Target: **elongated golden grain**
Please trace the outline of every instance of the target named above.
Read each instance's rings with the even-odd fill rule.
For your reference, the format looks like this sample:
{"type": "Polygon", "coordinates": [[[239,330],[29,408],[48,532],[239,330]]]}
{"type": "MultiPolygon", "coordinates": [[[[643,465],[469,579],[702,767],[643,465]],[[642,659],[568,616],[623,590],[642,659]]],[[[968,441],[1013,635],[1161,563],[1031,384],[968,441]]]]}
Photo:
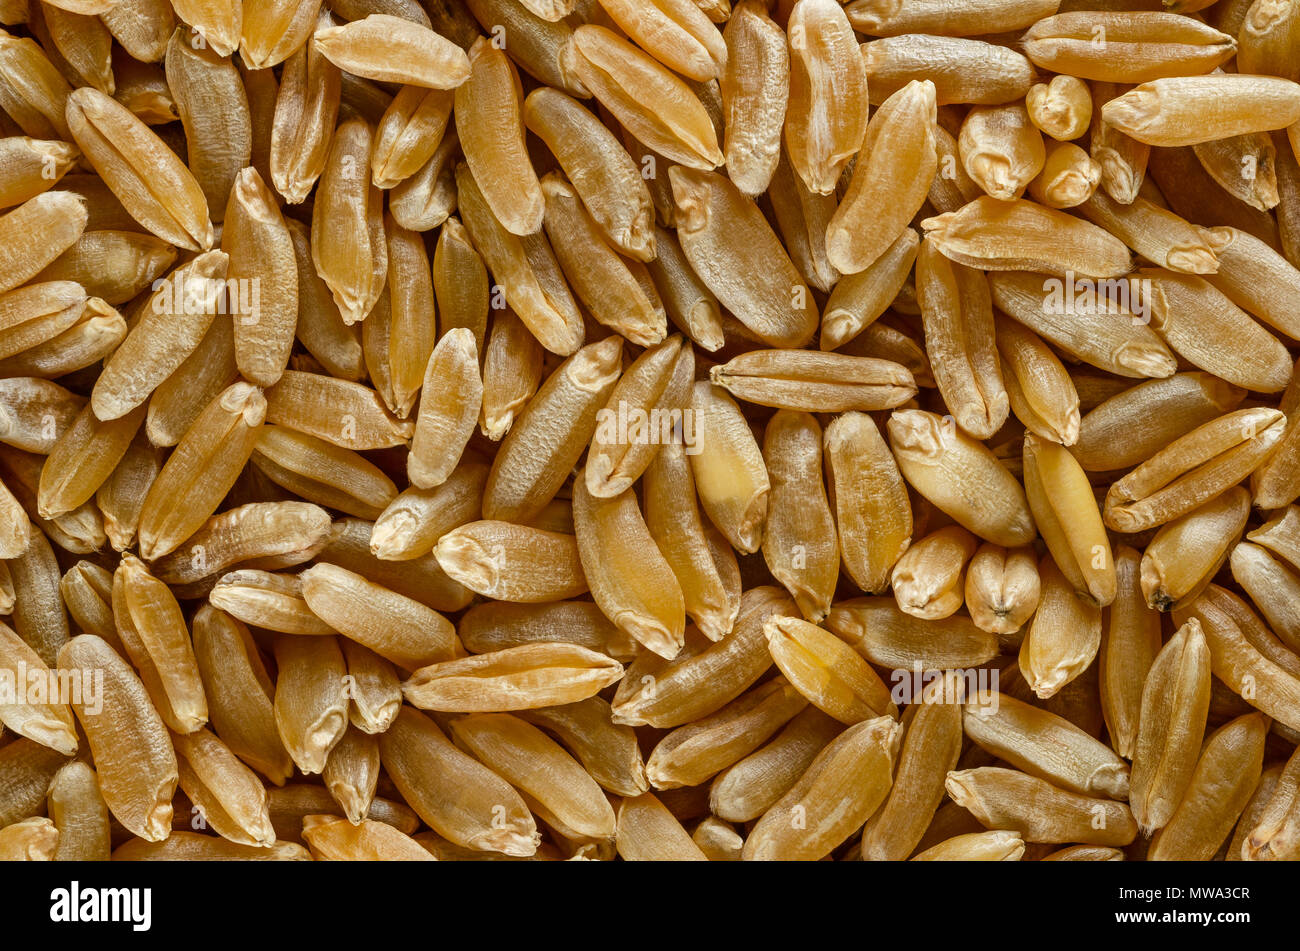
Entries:
{"type": "Polygon", "coordinates": [[[768,517],[762,545],[764,559],[774,577],[790,591],[805,618],[817,624],[830,610],[840,563],[839,545],[822,475],[822,430],[812,414],[783,410],[774,415],[765,429],[763,452],[771,484],[768,517]]]}
{"type": "Polygon", "coordinates": [[[214,239],[208,204],[195,177],[152,131],[120,104],[91,87],[83,87],[68,97],[68,125],[84,155],[133,217],[157,236],[188,250],[208,250],[214,239]]]}
{"type": "Polygon", "coordinates": [[[43,140],[22,136],[12,136],[0,141],[0,166],[4,170],[0,174],[0,206],[7,207],[19,204],[53,187],[72,167],[79,155],[77,148],[72,144],[56,140],[43,140]]]}
{"type": "Polygon", "coordinates": [[[1095,194],[1080,206],[1081,213],[1088,219],[1122,240],[1145,258],[1171,270],[1197,274],[1213,274],[1218,268],[1215,242],[1211,233],[1140,197],[1122,204],[1103,192],[1095,194]]]}
{"type": "Polygon", "coordinates": [[[376,393],[363,385],[321,374],[290,370],[284,372],[276,384],[266,391],[268,422],[304,432],[347,449],[370,450],[406,444],[415,428],[411,421],[397,419],[389,413],[376,393]]]}
{"type": "Polygon", "coordinates": [[[292,772],[293,765],[276,728],[273,706],[274,687],[251,635],[241,622],[209,605],[203,605],[193,618],[193,647],[196,661],[209,701],[209,717],[212,729],[239,758],[277,785],[283,784],[292,772]]]}
{"type": "Polygon", "coordinates": [[[1250,494],[1242,487],[1234,487],[1227,492],[1161,527],[1143,553],[1141,565],[1141,583],[1148,605],[1158,610],[1169,611],[1188,606],[1214,577],[1238,545],[1249,515],[1250,494]]]}
{"type": "Polygon", "coordinates": [[[208,592],[209,603],[242,621],[265,629],[300,635],[330,635],[334,630],[309,610],[302,595],[299,576],[246,568],[236,570],[221,576],[208,592]]]}
{"type": "Polygon", "coordinates": [[[1300,84],[1280,77],[1216,73],[1208,76],[1180,76],[1147,82],[1109,102],[1102,108],[1103,120],[1125,134],[1150,145],[1165,147],[1191,145],[1232,136],[1284,128],[1300,120],[1300,84]]]}
{"type": "Polygon", "coordinates": [[[911,374],[903,367],[888,361],[831,353],[789,350],[753,350],[711,369],[710,379],[739,399],[788,410],[838,412],[890,409],[914,397],[916,390],[911,374]]]}
{"type": "Polygon", "coordinates": [[[1230,562],[1233,578],[1249,595],[1278,637],[1293,647],[1300,642],[1300,621],[1292,600],[1300,586],[1300,576],[1262,547],[1248,542],[1241,542],[1231,549],[1230,562]]]}
{"type": "Polygon", "coordinates": [[[654,795],[647,792],[636,797],[623,799],[618,810],[616,843],[619,855],[626,861],[706,861],[707,857],[669,810],[654,795]]]}
{"type": "Polygon", "coordinates": [[[742,0],[733,10],[723,31],[727,60],[719,77],[721,95],[726,113],[724,145],[725,163],[730,177],[745,194],[755,196],[765,191],[776,170],[789,96],[790,56],[784,32],[768,15],[765,5],[754,0],[742,0]]]}
{"type": "Polygon", "coordinates": [[[739,570],[734,557],[716,529],[702,519],[696,500],[695,482],[685,448],[671,443],[661,449],[645,473],[643,492],[646,524],[652,538],[668,564],[682,593],[686,612],[709,640],[720,640],[732,630],[738,612],[741,590],[739,570]]]}
{"type": "Polygon", "coordinates": [[[981,833],[971,833],[955,836],[912,856],[911,861],[1021,861],[1025,851],[1025,844],[1019,832],[998,830],[981,833]]]}
{"type": "Polygon", "coordinates": [[[213,45],[194,42],[179,29],[169,42],[166,63],[167,83],[185,132],[189,168],[200,187],[215,221],[221,221],[226,200],[241,168],[250,165],[252,150],[252,124],[248,100],[240,74],[231,60],[222,56],[213,45]]]}
{"type": "Polygon", "coordinates": [[[1286,666],[1294,664],[1279,640],[1270,645],[1260,635],[1258,620],[1234,605],[1223,590],[1212,584],[1186,609],[1175,613],[1175,623],[1195,619],[1201,623],[1210,654],[1212,673],[1234,692],[1249,699],[1249,704],[1294,730],[1300,719],[1300,677],[1286,666]]]}
{"type": "Polygon", "coordinates": [[[265,426],[257,433],[251,458],[256,467],[273,482],[308,500],[363,518],[376,518],[397,497],[396,487],[384,472],[356,452],[332,444],[311,435],[280,426],[265,426]]]}
{"type": "Polygon", "coordinates": [[[917,257],[919,238],[911,228],[907,228],[866,270],[844,276],[835,284],[823,311],[819,344],[822,350],[836,350],[869,327],[882,315],[901,290],[917,257]]]}
{"type": "Polygon", "coordinates": [[[35,277],[41,281],[73,280],[83,285],[88,293],[116,306],[126,303],[148,287],[175,262],[177,252],[170,244],[150,234],[132,231],[86,231],[70,248],[53,261],[35,277]]]}
{"type": "Polygon", "coordinates": [[[1207,738],[1184,795],[1170,819],[1153,840],[1147,860],[1207,861],[1211,859],[1245,808],[1260,778],[1269,721],[1263,714],[1253,713],[1236,718],[1215,731],[1207,738]]]}
{"type": "Polygon", "coordinates": [[[34,650],[48,668],[56,665],[59,652],[70,636],[67,614],[60,593],[60,571],[53,548],[43,533],[32,528],[26,547],[6,562],[16,596],[10,622],[20,638],[34,650]]]}
{"type": "MultiPolygon", "coordinates": [[[[467,0],[464,5],[477,21],[488,30],[498,25],[503,26],[510,38],[510,54],[519,66],[542,83],[582,98],[592,95],[578,78],[569,43],[580,18],[566,17],[551,22],[536,15],[523,4],[501,0],[467,0]]],[[[466,33],[457,42],[467,50],[479,33],[471,20],[466,25],[466,33]]],[[[453,33],[440,25],[439,30],[450,37],[453,33]]],[[[439,4],[450,11],[456,8],[450,4],[439,4]]]]}
{"type": "Polygon", "coordinates": [[[1095,278],[1115,278],[1128,272],[1131,265],[1128,251],[1117,238],[1102,229],[1060,211],[1044,207],[1023,199],[1005,202],[986,196],[972,201],[961,210],[922,221],[921,226],[940,252],[953,260],[968,266],[998,271],[1027,270],[1059,275],[1071,272],[1095,278]]]}
{"type": "Polygon", "coordinates": [[[141,554],[151,560],[174,551],[211,515],[251,455],[265,414],[265,400],[257,388],[242,382],[231,385],[207,406],[181,440],[154,482],[142,507],[139,534],[141,554]]]}
{"type": "Polygon", "coordinates": [[[235,757],[231,750],[208,730],[201,730],[189,735],[173,735],[178,761],[181,788],[207,823],[224,838],[243,845],[270,847],[276,840],[269,813],[266,792],[257,776],[235,757]]]}
{"type": "Polygon", "coordinates": [[[302,595],[311,611],[334,629],[404,668],[412,669],[454,658],[463,653],[453,627],[442,615],[418,602],[370,582],[358,574],[332,564],[318,564],[301,573],[302,595]]]}
{"type": "Polygon", "coordinates": [[[1034,693],[1043,700],[1052,697],[1087,670],[1096,656],[1101,644],[1102,620],[1100,608],[1077,596],[1075,588],[1049,555],[1040,561],[1041,595],[1039,607],[1020,646],[1019,661],[1021,671],[1034,693]]]}
{"type": "Polygon", "coordinates": [[[221,311],[226,310],[225,281],[228,274],[229,256],[223,251],[211,251],[199,255],[173,271],[161,281],[147,299],[126,339],[107,361],[92,391],[91,402],[97,417],[104,420],[118,419],[139,405],[196,351],[221,311]]]}
{"type": "Polygon", "coordinates": [[[59,841],[54,856],[54,861],[107,861],[111,850],[109,812],[99,789],[97,775],[91,767],[81,761],[74,761],[61,768],[50,784],[48,805],[51,821],[58,827],[59,841]]]}
{"type": "Polygon", "coordinates": [[[347,704],[346,666],[336,639],[331,636],[308,637],[280,634],[274,639],[274,652],[278,671],[274,699],[275,720],[282,740],[297,767],[304,773],[319,773],[324,769],[329,752],[342,738],[348,723],[347,704]]]}
{"type": "Polygon", "coordinates": [[[880,717],[857,724],[841,734],[822,751],[796,783],[755,825],[745,843],[744,858],[748,860],[817,860],[830,853],[878,808],[890,790],[892,772],[903,730],[892,718],[880,717]]]}
{"type": "Polygon", "coordinates": [[[884,591],[892,568],[911,541],[913,529],[911,508],[898,466],[871,418],[861,413],[848,413],[832,422],[824,436],[825,460],[831,508],[835,512],[840,554],[845,571],[863,591],[872,592],[884,591]]]}
{"type": "Polygon", "coordinates": [[[659,552],[641,514],[634,494],[630,489],[610,499],[591,497],[584,478],[574,485],[574,519],[578,549],[595,601],[614,624],[666,659],[675,656],[683,644],[685,613],[682,591],[669,564],[659,552]]]}
{"type": "Polygon", "coordinates": [[[71,90],[68,83],[35,40],[6,33],[0,40],[0,105],[25,134],[37,138],[67,140],[70,136],[64,110],[71,90]]]}
{"type": "Polygon", "coordinates": [[[1013,770],[995,767],[980,767],[948,773],[946,787],[954,802],[968,810],[987,828],[1019,832],[1026,842],[1066,843],[1075,842],[1097,845],[1122,846],[1130,844],[1138,835],[1138,826],[1128,805],[1110,800],[1084,796],[1061,789],[1044,780],[1013,770]]]}
{"type": "Polygon", "coordinates": [[[441,486],[431,490],[410,488],[402,492],[375,522],[370,541],[372,553],[385,560],[406,561],[428,554],[442,535],[455,528],[477,519],[481,511],[481,497],[487,474],[486,464],[468,463],[457,468],[441,486]]]}
{"type": "Polygon", "coordinates": [[[0,392],[3,396],[3,407],[0,411],[0,440],[16,448],[32,453],[47,454],[77,416],[84,403],[83,398],[56,383],[33,377],[12,377],[0,381],[0,392]]]}
{"type": "Polygon", "coordinates": [[[1245,395],[1243,390],[1206,372],[1177,373],[1163,380],[1155,380],[1130,387],[1101,403],[1082,418],[1079,428],[1079,440],[1070,450],[1086,471],[1101,471],[1127,468],[1146,460],[1179,437],[1237,407],[1245,395]],[[1138,427],[1138,420],[1145,421],[1146,425],[1138,427]]]}
{"type": "Polygon", "coordinates": [[[253,168],[237,171],[226,210],[221,244],[229,256],[228,282],[237,367],[244,378],[260,386],[274,386],[287,364],[295,334],[299,308],[294,245],[273,193],[253,168]]]}
{"type": "Polygon", "coordinates": [[[1285,390],[1293,368],[1289,354],[1279,340],[1204,279],[1193,276],[1143,269],[1136,279],[1143,282],[1143,295],[1147,299],[1153,325],[1171,347],[1193,364],[1243,388],[1270,393],[1285,390]],[[1234,355],[1226,359],[1221,349],[1221,339],[1235,340],[1234,355]],[[1198,316],[1194,323],[1184,316],[1192,308],[1198,316]]]}
{"type": "Polygon", "coordinates": [[[1022,54],[1008,47],[978,40],[920,33],[893,36],[864,43],[861,48],[872,103],[880,103],[912,81],[929,79],[935,82],[938,104],[961,103],[996,105],[1014,101],[1026,95],[1035,80],[1033,65],[1022,54]],[[934,70],[935,63],[944,63],[943,71],[934,70]]]}
{"type": "Polygon", "coordinates": [[[363,824],[372,805],[381,766],[379,747],[377,737],[350,726],[344,737],[331,751],[322,775],[328,788],[352,825],[363,824]]]}
{"type": "Polygon", "coordinates": [[[51,450],[41,470],[41,479],[38,492],[38,506],[41,517],[49,519],[71,512],[91,498],[109,476],[122,458],[144,419],[144,406],[140,407],[118,419],[103,423],[94,416],[91,406],[87,405],[51,450]]]}
{"type": "Polygon", "coordinates": [[[320,196],[312,217],[312,257],[318,272],[331,291],[345,321],[350,324],[363,320],[374,306],[383,287],[387,266],[387,249],[383,231],[381,194],[365,174],[373,141],[373,130],[363,119],[353,118],[342,123],[336,131],[321,175],[320,196]]]}
{"type": "Polygon", "coordinates": [[[920,410],[895,410],[888,423],[890,445],[904,478],[925,497],[978,536],[996,544],[1013,547],[1028,543],[1034,536],[1033,520],[1021,485],[998,462],[988,449],[940,417],[920,410]]]}
{"type": "Polygon", "coordinates": [[[539,88],[529,95],[524,104],[523,116],[528,128],[541,138],[556,157],[603,237],[622,253],[643,261],[651,259],[655,252],[654,217],[650,194],[637,166],[610,131],[576,100],[555,89],[539,88]]]}
{"type": "Polygon", "coordinates": [[[1084,471],[1066,448],[1027,433],[1024,446],[1024,474],[1026,493],[1035,522],[1056,564],[1082,597],[1099,606],[1107,606],[1115,597],[1115,570],[1109,542],[1097,503],[1084,471]]]}
{"type": "Polygon", "coordinates": [[[957,36],[1004,32],[1022,29],[1055,12],[1059,4],[1050,0],[984,0],[954,8],[938,0],[855,0],[845,7],[854,28],[863,33],[878,36],[890,36],[911,33],[929,33],[945,36],[957,36]]]}
{"type": "Polygon", "coordinates": [[[1204,170],[1224,191],[1257,210],[1268,211],[1280,203],[1276,169],[1277,151],[1268,132],[1256,132],[1194,145],[1192,149],[1204,170]]]}
{"type": "Polygon", "coordinates": [[[818,317],[811,293],[755,203],[725,178],[715,174],[676,166],[669,170],[677,216],[678,236],[685,256],[721,304],[733,312],[751,332],[774,347],[801,346],[814,334],[818,317]]]}
{"type": "Polygon", "coordinates": [[[1220,227],[1209,231],[1215,242],[1215,252],[1219,260],[1219,271],[1206,279],[1231,299],[1235,304],[1290,338],[1300,331],[1291,313],[1277,304],[1290,295],[1300,273],[1288,260],[1267,243],[1254,235],[1234,227],[1220,227]]]}
{"type": "Polygon", "coordinates": [[[1067,790],[1084,795],[1106,796],[1118,800],[1127,799],[1129,791],[1129,767],[1114,751],[1064,718],[996,691],[984,690],[967,699],[963,719],[965,734],[981,747],[1014,766],[1067,790]]]}
{"type": "Polygon", "coordinates": [[[485,493],[483,508],[485,517],[524,520],[536,515],[554,497],[597,429],[599,413],[618,378],[621,338],[614,335],[581,350],[553,372],[507,435],[493,462],[485,493]]]}
{"type": "Polygon", "coordinates": [[[808,704],[803,695],[780,677],[755,688],[710,716],[674,730],[656,745],[646,762],[646,774],[657,790],[699,785],[754,751],[776,733],[808,704]]]}
{"type": "Polygon", "coordinates": [[[45,701],[39,701],[24,688],[16,695],[13,689],[21,677],[24,686],[40,677],[49,678],[49,670],[36,652],[30,647],[8,626],[0,623],[0,662],[14,680],[6,691],[9,695],[0,706],[0,723],[18,735],[26,737],[65,755],[73,755],[77,750],[78,742],[72,713],[65,702],[57,702],[57,697],[50,697],[45,701]]]}
{"type": "Polygon", "coordinates": [[[457,165],[455,175],[460,213],[474,243],[505,295],[506,301],[542,345],[552,352],[565,356],[572,354],[582,345],[584,334],[581,316],[544,236],[535,233],[524,240],[510,233],[494,216],[467,163],[457,165]]]}
{"type": "Polygon", "coordinates": [[[976,667],[986,663],[998,654],[997,638],[976,626],[969,618],[960,614],[937,620],[923,620],[903,611],[893,596],[852,598],[836,603],[826,617],[825,626],[871,664],[893,670],[894,688],[899,687],[900,671],[927,671],[976,667]]]}
{"type": "Polygon", "coordinates": [[[927,352],[940,394],[962,428],[978,438],[988,438],[1001,427],[1009,412],[1009,405],[996,352],[992,305],[987,282],[981,273],[945,258],[934,243],[928,239],[922,243],[917,260],[917,298],[921,311],[927,352]]]}
{"type": "Polygon", "coordinates": [[[417,23],[387,14],[373,13],[343,26],[318,26],[311,41],[312,45],[339,68],[358,76],[382,82],[393,82],[439,89],[453,89],[470,79],[471,69],[466,53],[445,37],[417,23]]]}
{"type": "Polygon", "coordinates": [[[80,238],[87,220],[85,204],[75,194],[59,191],[49,191],[34,196],[0,218],[0,286],[5,290],[17,287],[36,275],[68,249],[80,238]]]}
{"type": "MultiPolygon", "coordinates": [[[[326,166],[330,143],[339,109],[341,93],[341,71],[311,42],[306,42],[285,60],[274,110],[269,147],[269,166],[274,187],[291,204],[301,203],[307,196],[326,166]]],[[[322,11],[313,25],[319,28],[330,28],[333,22],[328,12],[322,11]]]]}
{"type": "Polygon", "coordinates": [[[654,0],[648,3],[637,3],[632,0],[601,0],[601,5],[609,16],[631,39],[670,69],[696,81],[705,82],[717,76],[727,60],[727,49],[717,28],[693,0],[654,0]]]}
{"type": "Polygon", "coordinates": [[[314,0],[275,0],[269,3],[252,5],[244,9],[241,25],[240,53],[251,69],[259,70],[270,68],[284,61],[309,42],[321,5],[314,0]]]}
{"type": "Polygon", "coordinates": [[[413,176],[431,160],[436,153],[448,128],[453,102],[453,92],[406,85],[398,92],[381,117],[371,158],[371,174],[373,183],[382,189],[390,189],[413,176]]]}
{"type": "Polygon", "coordinates": [[[461,846],[525,857],[534,853],[540,840],[534,819],[519,794],[498,775],[455,747],[432,720],[413,708],[403,707],[392,727],[380,739],[381,762],[404,798],[430,828],[461,846]]]}
{"type": "Polygon", "coordinates": [[[103,516],[105,534],[115,550],[123,551],[135,544],[141,508],[148,491],[161,469],[163,461],[161,452],[150,443],[144,431],[138,431],[117,466],[95,493],[96,506],[103,516]]]}
{"type": "Polygon", "coordinates": [[[800,618],[773,616],[764,623],[764,630],[773,659],[795,688],[817,707],[841,722],[850,725],[879,716],[896,716],[897,707],[879,676],[845,643],[830,633],[800,618]]]}
{"type": "Polygon", "coordinates": [[[620,678],[623,672],[622,666],[608,657],[573,644],[539,642],[435,664],[417,670],[402,687],[408,701],[421,708],[455,712],[501,712],[550,706],[586,699],[620,678]]]}
{"type": "Polygon", "coordinates": [[[1123,757],[1131,759],[1136,745],[1144,686],[1148,672],[1161,648],[1161,627],[1159,615],[1148,606],[1141,586],[1139,552],[1126,546],[1119,546],[1115,553],[1117,582],[1116,599],[1107,609],[1099,658],[1100,694],[1104,718],[1115,750],[1123,757]]]}
{"type": "Polygon", "coordinates": [[[544,177],[541,188],[545,198],[545,218],[546,232],[560,265],[579,300],[585,305],[595,319],[637,345],[652,346],[662,341],[666,333],[667,317],[647,269],[641,262],[623,257],[607,245],[592,217],[587,212],[574,188],[559,173],[551,172],[544,177]]]}
{"type": "Polygon", "coordinates": [[[152,575],[138,558],[126,552],[114,573],[112,592],[112,608],[119,638],[129,658],[135,665],[155,707],[170,729],[179,734],[189,734],[202,727],[208,716],[206,696],[194,654],[188,627],[177,600],[165,584],[152,575]]]}
{"type": "Polygon", "coordinates": [[[483,391],[473,333],[467,328],[455,328],[445,334],[435,347],[426,370],[422,397],[407,467],[412,482],[417,488],[430,489],[444,482],[456,465],[480,415],[483,391]]]}
{"type": "Polygon", "coordinates": [[[1143,689],[1142,709],[1133,757],[1132,800],[1135,817],[1144,830],[1149,832],[1163,827],[1169,822],[1189,785],[1201,747],[1209,701],[1211,660],[1200,622],[1193,618],[1185,622],[1155,658],[1143,689]]]}
{"type": "Polygon", "coordinates": [[[346,568],[390,589],[410,597],[439,611],[460,611],[473,600],[473,593],[447,576],[432,553],[411,560],[400,566],[376,558],[370,549],[373,524],[355,517],[337,520],[332,527],[330,542],[318,556],[318,560],[346,568]]]}
{"type": "Polygon", "coordinates": [[[696,169],[711,169],[721,164],[724,158],[704,106],[685,83],[635,46],[602,26],[589,24],[577,28],[572,35],[570,64],[576,78],[636,137],[668,159],[696,169]]]}
{"type": "Polygon", "coordinates": [[[541,190],[525,148],[521,98],[518,89],[518,79],[506,54],[485,39],[479,39],[471,49],[469,57],[470,71],[469,78],[455,89],[455,111],[457,132],[466,160],[494,216],[510,232],[517,235],[533,234],[541,228],[544,206],[541,190]]]}
{"type": "Polygon", "coordinates": [[[1131,378],[1168,377],[1179,367],[1166,342],[1148,325],[1149,311],[1141,298],[1134,299],[1131,284],[1125,281],[1096,282],[1078,279],[1063,279],[1030,272],[1001,272],[988,275],[994,304],[1004,313],[1033,330],[1070,355],[1110,373],[1131,378]]]}
{"type": "Polygon", "coordinates": [[[152,843],[166,839],[171,830],[173,794],[178,781],[177,764],[170,737],[142,684],[126,662],[105,641],[93,635],[83,634],[68,642],[59,653],[59,670],[82,677],[83,697],[72,699],[71,705],[87,737],[103,797],[114,817],[132,833],[152,843]],[[102,710],[83,693],[86,681],[96,672],[103,672],[102,710]]]}
{"type": "Polygon", "coordinates": [[[1281,437],[1285,417],[1277,410],[1258,408],[1227,413],[1179,438],[1112,485],[1107,493],[1103,516],[1106,525],[1118,531],[1133,532],[1157,526],[1173,520],[1227,490],[1255,469],[1281,437]]]}
{"type": "Polygon", "coordinates": [[[615,815],[599,786],[577,761],[537,727],[505,712],[472,715],[452,722],[451,731],[456,743],[516,787],[534,812],[555,831],[567,839],[612,840],[616,830],[615,815]]]}
{"type": "Polygon", "coordinates": [[[798,0],[791,11],[787,26],[790,50],[790,105],[786,113],[785,138],[793,167],[808,189],[817,194],[830,194],[843,169],[862,144],[867,130],[867,77],[861,57],[855,54],[856,42],[848,20],[840,6],[827,0],[798,0]]]}
{"type": "MultiPolygon", "coordinates": [[[[234,347],[233,326],[230,321],[214,319],[197,344],[164,381],[160,383],[149,397],[145,430],[150,442],[157,446],[167,447],[177,445],[205,407],[238,377],[234,347]]],[[[195,319],[202,322],[206,317],[185,318],[185,324],[195,319]]],[[[178,324],[183,322],[172,318],[178,324]]]]}
{"type": "Polygon", "coordinates": [[[763,629],[764,621],[775,614],[797,612],[793,601],[779,589],[765,586],[745,591],[733,633],[713,645],[703,638],[695,638],[671,663],[653,654],[643,654],[631,668],[612,701],[615,723],[633,725],[678,726],[718,710],[756,681],[772,664],[763,629]]]}
{"type": "Polygon", "coordinates": [[[904,732],[894,780],[885,802],[863,829],[861,857],[869,861],[898,861],[907,857],[917,846],[945,793],[944,785],[947,772],[956,768],[962,747],[962,707],[958,701],[960,694],[947,698],[944,693],[957,691],[956,674],[948,674],[942,692],[931,701],[918,702],[903,722],[904,732]]]}
{"type": "Polygon", "coordinates": [[[734,401],[718,387],[702,381],[695,384],[690,407],[694,415],[696,452],[689,457],[702,508],[731,544],[743,553],[754,553],[760,546],[767,513],[770,483],[758,444],[734,401]]]}
{"type": "Polygon", "coordinates": [[[1241,815],[1227,848],[1226,861],[1242,861],[1248,858],[1246,844],[1250,833],[1255,827],[1277,786],[1285,764],[1275,764],[1262,770],[1261,775],[1241,815]]]}
{"type": "Polygon", "coordinates": [[[657,257],[646,264],[669,319],[696,344],[709,351],[717,351],[724,342],[721,311],[718,301],[692,268],[673,232],[657,227],[655,241],[657,257]]]}
{"type": "Polygon", "coordinates": [[[1039,68],[1087,79],[1119,83],[1142,83],[1167,77],[1186,77],[1210,72],[1237,53],[1234,39],[1195,19],[1175,13],[1077,11],[1058,14],[1036,22],[1023,38],[1025,55],[1039,68]]]}
{"type": "MultiPolygon", "coordinates": [[[[487,336],[491,288],[486,267],[459,219],[451,216],[441,227],[433,258],[431,278],[443,333],[458,327],[470,329],[473,333],[480,353],[484,352],[487,336]]],[[[405,243],[417,251],[412,235],[404,235],[405,243]]],[[[390,261],[401,261],[401,257],[393,253],[390,241],[390,261]]],[[[416,252],[411,258],[419,264],[420,257],[416,252]]]]}

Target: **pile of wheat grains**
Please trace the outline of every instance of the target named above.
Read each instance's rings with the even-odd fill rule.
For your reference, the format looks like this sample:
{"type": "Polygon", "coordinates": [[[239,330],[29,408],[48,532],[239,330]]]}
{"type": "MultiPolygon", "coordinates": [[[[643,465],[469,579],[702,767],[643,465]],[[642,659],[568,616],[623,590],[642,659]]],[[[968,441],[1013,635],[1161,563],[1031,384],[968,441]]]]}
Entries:
{"type": "Polygon", "coordinates": [[[1300,382],[1300,1],[1012,0],[167,0],[0,0],[0,522],[0,859],[189,859],[1060,860],[1300,858],[1300,382]]]}

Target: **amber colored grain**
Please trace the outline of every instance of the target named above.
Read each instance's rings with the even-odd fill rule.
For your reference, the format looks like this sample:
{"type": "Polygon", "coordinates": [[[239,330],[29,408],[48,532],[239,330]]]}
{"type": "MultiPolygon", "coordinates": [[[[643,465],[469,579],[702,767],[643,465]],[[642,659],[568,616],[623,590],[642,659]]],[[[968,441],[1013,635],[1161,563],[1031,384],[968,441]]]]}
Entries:
{"type": "Polygon", "coordinates": [[[79,673],[84,681],[96,671],[103,671],[102,712],[76,701],[71,704],[87,737],[103,797],[114,817],[136,836],[155,842],[166,838],[171,830],[172,796],[178,781],[177,764],[170,737],[141,683],[127,663],[107,643],[93,635],[81,635],[66,644],[59,654],[59,669],[79,673]]]}

